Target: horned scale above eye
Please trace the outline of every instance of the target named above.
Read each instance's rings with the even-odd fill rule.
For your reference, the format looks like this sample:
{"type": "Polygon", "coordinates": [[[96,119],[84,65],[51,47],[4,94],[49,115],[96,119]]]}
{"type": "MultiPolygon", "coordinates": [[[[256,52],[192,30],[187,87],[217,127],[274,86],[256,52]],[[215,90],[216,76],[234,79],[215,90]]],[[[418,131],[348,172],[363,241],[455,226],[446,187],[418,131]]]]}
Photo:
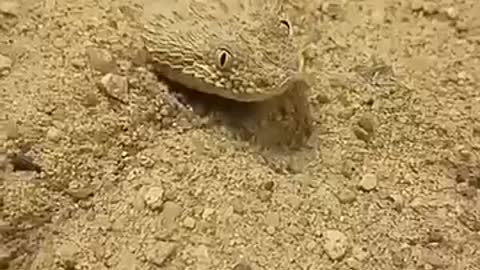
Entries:
{"type": "Polygon", "coordinates": [[[281,19],[280,22],[281,26],[285,28],[287,29],[285,30],[289,33],[287,34],[291,34],[291,28],[292,28],[290,23],[289,21],[285,19],[281,19]]]}

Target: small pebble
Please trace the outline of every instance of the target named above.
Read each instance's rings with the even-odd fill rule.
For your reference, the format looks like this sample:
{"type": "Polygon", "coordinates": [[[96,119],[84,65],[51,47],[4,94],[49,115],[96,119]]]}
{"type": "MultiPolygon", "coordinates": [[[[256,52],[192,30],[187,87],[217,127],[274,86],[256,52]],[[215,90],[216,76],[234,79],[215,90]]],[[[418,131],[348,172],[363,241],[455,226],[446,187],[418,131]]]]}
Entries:
{"type": "Polygon", "coordinates": [[[274,234],[276,230],[275,231],[275,227],[271,226],[267,226],[266,231],[269,235],[273,235],[274,234]]]}
{"type": "Polygon", "coordinates": [[[263,184],[263,188],[268,191],[272,191],[274,187],[274,182],[272,181],[268,181],[263,184]]]}
{"type": "Polygon", "coordinates": [[[326,231],[324,235],[325,237],[324,249],[330,259],[335,260],[339,260],[343,258],[346,252],[347,248],[347,237],[342,232],[335,230],[328,230],[330,231],[326,231]]]}
{"type": "Polygon", "coordinates": [[[425,2],[422,7],[423,11],[427,14],[434,14],[438,12],[439,11],[439,7],[437,3],[433,2],[425,2]]]}
{"type": "Polygon", "coordinates": [[[7,139],[14,140],[20,137],[18,125],[17,125],[16,121],[10,119],[9,121],[8,119],[4,125],[4,128],[3,128],[7,139]]]}
{"type": "Polygon", "coordinates": [[[468,74],[464,71],[460,71],[462,72],[457,73],[457,78],[458,80],[462,80],[463,81],[468,79],[468,74]]]}
{"type": "Polygon", "coordinates": [[[414,11],[421,11],[423,9],[422,2],[420,1],[411,1],[410,6],[411,10],[414,11]]]}
{"type": "Polygon", "coordinates": [[[186,217],[183,223],[184,227],[185,227],[189,229],[193,229],[195,226],[196,222],[194,218],[190,217],[186,217]]]}
{"type": "Polygon", "coordinates": [[[442,235],[441,231],[433,229],[428,232],[427,241],[429,243],[439,243],[443,241],[444,239],[443,235],[442,235]]]}
{"type": "Polygon", "coordinates": [[[96,70],[104,74],[111,73],[115,73],[117,70],[116,62],[115,61],[111,54],[107,51],[102,49],[90,47],[86,51],[87,57],[91,67],[96,70]]]}
{"type": "Polygon", "coordinates": [[[70,241],[66,241],[58,247],[55,252],[55,255],[60,259],[63,264],[70,265],[75,265],[76,257],[75,259],[76,255],[80,252],[80,247],[79,247],[74,243],[70,241]]]}
{"type": "Polygon", "coordinates": [[[132,60],[133,64],[139,66],[145,66],[148,60],[148,54],[146,50],[142,49],[138,49],[135,54],[132,60]]]}
{"type": "Polygon", "coordinates": [[[359,189],[363,190],[364,191],[371,191],[375,189],[377,185],[377,178],[375,174],[368,173],[364,175],[363,176],[361,180],[358,184],[359,189]]]}
{"type": "Polygon", "coordinates": [[[300,158],[289,158],[288,162],[287,163],[286,168],[288,171],[289,172],[293,174],[298,174],[304,171],[305,167],[307,163],[305,162],[300,158]]]}
{"type": "Polygon", "coordinates": [[[58,49],[63,49],[68,46],[67,42],[64,38],[60,37],[53,40],[53,46],[58,49]]]}
{"type": "Polygon", "coordinates": [[[111,73],[109,73],[102,77],[100,83],[96,85],[108,96],[124,103],[128,102],[129,91],[128,80],[126,77],[118,75],[111,73]]]}
{"type": "Polygon", "coordinates": [[[53,142],[58,142],[60,140],[61,136],[61,131],[54,127],[52,127],[47,130],[46,137],[47,139],[53,142]]]}
{"type": "Polygon", "coordinates": [[[293,210],[298,210],[302,204],[302,198],[296,195],[290,195],[285,198],[287,202],[293,210]]]}
{"type": "Polygon", "coordinates": [[[164,195],[164,190],[163,188],[159,186],[154,186],[156,187],[152,187],[147,190],[144,196],[144,200],[146,204],[149,208],[153,210],[157,210],[161,209],[164,203],[163,197],[164,195]]]}
{"type": "Polygon", "coordinates": [[[99,104],[100,102],[99,98],[97,97],[96,93],[88,92],[84,95],[82,104],[87,107],[93,107],[99,104]]]}
{"type": "Polygon", "coordinates": [[[0,14],[2,13],[7,15],[14,16],[18,16],[20,8],[20,3],[19,5],[18,1],[12,1],[7,0],[3,1],[0,1],[0,14]]]}
{"type": "Polygon", "coordinates": [[[356,259],[354,258],[349,258],[345,260],[345,264],[348,265],[349,269],[354,270],[361,270],[362,268],[362,263],[356,259]]]}
{"type": "Polygon", "coordinates": [[[327,104],[331,102],[330,98],[325,94],[321,93],[316,96],[316,100],[317,100],[319,104],[327,104]]]}
{"type": "Polygon", "coordinates": [[[469,30],[470,28],[470,26],[467,20],[461,19],[460,20],[456,20],[455,27],[457,30],[458,31],[464,32],[469,30]]]}
{"type": "MultiPolygon", "coordinates": [[[[300,174],[295,177],[295,181],[296,181],[301,185],[305,187],[307,187],[316,188],[318,185],[318,179],[308,174],[300,174]]],[[[271,192],[270,195],[272,194],[271,192]]]]}
{"type": "Polygon", "coordinates": [[[344,189],[346,190],[342,190],[338,195],[338,198],[340,202],[340,203],[344,204],[348,204],[353,203],[356,199],[356,193],[349,189],[344,189]]]}
{"type": "Polygon", "coordinates": [[[388,197],[393,203],[393,210],[394,208],[397,212],[401,212],[404,207],[405,203],[403,196],[402,196],[398,194],[393,194],[388,197]]]}
{"type": "Polygon", "coordinates": [[[211,208],[205,208],[202,213],[202,217],[205,221],[207,219],[215,213],[215,210],[211,208]]]}
{"type": "Polygon", "coordinates": [[[368,133],[370,134],[374,132],[375,128],[375,118],[373,114],[369,113],[366,113],[359,119],[358,124],[359,126],[368,133]]]}
{"type": "Polygon", "coordinates": [[[176,243],[163,241],[159,241],[153,246],[148,248],[146,256],[148,261],[158,267],[160,267],[164,266],[164,264],[170,257],[174,256],[177,250],[178,246],[176,243]]]}
{"type": "Polygon", "coordinates": [[[166,190],[164,193],[164,201],[174,201],[177,197],[178,196],[176,192],[174,191],[176,190],[166,190]]]}
{"type": "Polygon", "coordinates": [[[265,202],[269,202],[272,197],[272,192],[265,190],[259,190],[257,193],[257,195],[260,201],[265,202]]]}
{"type": "Polygon", "coordinates": [[[362,262],[368,259],[369,255],[370,255],[366,248],[363,248],[359,246],[354,246],[352,249],[352,257],[361,262],[362,262]]]}
{"type": "Polygon", "coordinates": [[[340,3],[332,2],[334,1],[330,2],[326,1],[321,4],[321,11],[327,14],[331,17],[337,19],[341,18],[341,16],[344,12],[344,9],[340,3]]]}
{"type": "Polygon", "coordinates": [[[311,239],[307,242],[307,243],[305,247],[307,251],[312,252],[317,248],[317,242],[315,240],[311,239]]]}
{"type": "Polygon", "coordinates": [[[11,70],[13,63],[13,61],[9,58],[5,56],[1,55],[0,56],[0,77],[3,76],[5,76],[9,74],[11,70]]]}
{"type": "Polygon", "coordinates": [[[477,190],[475,186],[469,185],[468,183],[464,182],[462,183],[457,184],[456,189],[457,193],[458,193],[466,198],[471,199],[475,198],[477,194],[477,190]]]}
{"type": "Polygon", "coordinates": [[[463,165],[459,167],[456,172],[456,176],[455,180],[459,183],[467,182],[470,177],[470,171],[468,167],[463,165]]]}
{"type": "Polygon", "coordinates": [[[314,43],[310,43],[303,49],[301,53],[302,57],[302,60],[304,60],[304,62],[311,63],[315,58],[316,60],[318,52],[318,48],[314,43]]]}
{"type": "Polygon", "coordinates": [[[432,251],[428,249],[424,248],[422,251],[421,261],[425,266],[428,265],[432,267],[434,268],[432,269],[444,269],[448,265],[447,261],[443,259],[443,258],[436,254],[432,251]]]}
{"type": "Polygon", "coordinates": [[[78,69],[84,68],[85,64],[84,63],[81,59],[75,58],[76,59],[72,59],[71,62],[72,66],[78,69]]]}
{"type": "Polygon", "coordinates": [[[239,215],[243,215],[245,213],[246,209],[244,203],[239,199],[234,199],[232,203],[234,213],[239,215]]]}
{"type": "Polygon", "coordinates": [[[73,189],[69,189],[65,192],[70,196],[71,196],[74,201],[86,200],[87,199],[94,194],[94,189],[91,187],[87,187],[83,188],[73,189]]]}
{"type": "Polygon", "coordinates": [[[162,215],[166,222],[171,223],[175,221],[180,215],[182,212],[182,207],[177,204],[177,203],[169,201],[167,201],[163,204],[163,208],[162,215]]]}
{"type": "Polygon", "coordinates": [[[365,130],[357,126],[354,126],[352,129],[355,136],[359,139],[365,142],[366,142],[370,141],[371,135],[370,133],[369,133],[365,130]]]}
{"type": "Polygon", "coordinates": [[[458,19],[458,10],[453,7],[449,7],[445,9],[445,14],[447,14],[447,16],[450,20],[454,20],[458,19]]]}
{"type": "Polygon", "coordinates": [[[347,120],[351,118],[355,113],[356,112],[352,109],[347,109],[349,108],[345,109],[338,113],[338,117],[343,118],[341,119],[347,120]]]}
{"type": "Polygon", "coordinates": [[[209,249],[206,245],[199,245],[193,250],[192,255],[197,258],[196,259],[197,265],[198,265],[200,269],[212,269],[212,260],[209,249]]]}
{"type": "MultiPolygon", "coordinates": [[[[124,270],[141,269],[140,265],[141,263],[136,256],[125,247],[119,253],[116,258],[118,258],[118,263],[116,267],[113,268],[116,270],[124,270]]],[[[104,253],[104,249],[101,245],[98,249],[98,251],[100,254],[104,253]]],[[[99,258],[103,259],[104,256],[99,255],[101,256],[97,256],[95,257],[99,258]]]]}
{"type": "Polygon", "coordinates": [[[356,171],[356,167],[354,163],[353,162],[349,160],[345,160],[342,165],[342,167],[341,172],[343,176],[349,179],[351,179],[351,178],[355,172],[356,171]]]}

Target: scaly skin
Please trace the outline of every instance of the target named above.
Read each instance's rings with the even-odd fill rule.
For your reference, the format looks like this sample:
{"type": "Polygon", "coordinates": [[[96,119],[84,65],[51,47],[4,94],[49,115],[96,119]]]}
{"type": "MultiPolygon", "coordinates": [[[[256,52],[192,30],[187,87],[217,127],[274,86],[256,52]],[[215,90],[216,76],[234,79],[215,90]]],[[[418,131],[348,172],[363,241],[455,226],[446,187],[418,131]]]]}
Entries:
{"type": "Polygon", "coordinates": [[[298,53],[293,40],[290,22],[282,14],[282,6],[276,0],[144,0],[145,30],[143,36],[145,46],[155,64],[155,70],[168,79],[177,82],[197,91],[243,102],[251,102],[262,101],[284,93],[298,77],[299,62],[298,53]]]}

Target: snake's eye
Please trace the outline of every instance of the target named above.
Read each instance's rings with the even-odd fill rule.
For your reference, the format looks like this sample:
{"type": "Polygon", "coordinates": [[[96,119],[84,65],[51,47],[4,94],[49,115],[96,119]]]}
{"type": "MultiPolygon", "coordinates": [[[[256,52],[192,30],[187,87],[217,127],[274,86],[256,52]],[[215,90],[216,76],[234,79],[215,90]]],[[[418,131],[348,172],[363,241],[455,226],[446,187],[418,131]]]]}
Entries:
{"type": "Polygon", "coordinates": [[[280,19],[280,26],[285,33],[289,35],[293,34],[292,33],[292,27],[291,23],[287,20],[286,19],[282,19],[281,21],[280,19]]]}
{"type": "Polygon", "coordinates": [[[217,67],[222,70],[229,68],[231,64],[232,59],[232,55],[231,54],[228,50],[224,49],[219,49],[217,52],[217,60],[216,58],[217,67]]]}

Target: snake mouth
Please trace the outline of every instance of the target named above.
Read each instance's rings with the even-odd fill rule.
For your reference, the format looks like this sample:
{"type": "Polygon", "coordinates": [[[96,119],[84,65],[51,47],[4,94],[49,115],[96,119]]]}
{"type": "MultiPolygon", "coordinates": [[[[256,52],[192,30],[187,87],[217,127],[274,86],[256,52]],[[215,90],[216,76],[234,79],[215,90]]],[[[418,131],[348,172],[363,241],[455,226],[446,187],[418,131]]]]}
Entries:
{"type": "Polygon", "coordinates": [[[245,102],[249,103],[254,102],[264,102],[269,100],[273,98],[281,96],[287,92],[294,91],[303,91],[307,90],[310,86],[305,76],[301,73],[297,73],[283,80],[280,84],[267,88],[259,88],[263,90],[247,93],[240,93],[234,94],[230,92],[224,93],[215,93],[228,98],[233,99],[241,102],[245,102]]]}
{"type": "Polygon", "coordinates": [[[224,98],[246,103],[267,101],[267,100],[283,94],[288,91],[301,91],[301,90],[309,87],[307,81],[302,73],[294,73],[279,83],[274,86],[263,88],[258,88],[256,92],[255,90],[245,92],[241,91],[234,91],[217,86],[209,82],[186,73],[181,70],[172,69],[169,65],[154,62],[154,69],[157,74],[173,82],[176,82],[190,89],[205,93],[223,97],[224,98]]]}
{"type": "Polygon", "coordinates": [[[262,90],[246,94],[244,93],[240,94],[224,93],[224,97],[237,100],[237,101],[250,103],[251,102],[264,102],[277,97],[281,96],[287,92],[294,91],[304,91],[308,89],[309,85],[304,75],[299,73],[285,79],[281,83],[271,87],[267,88],[259,88],[262,90]]]}

